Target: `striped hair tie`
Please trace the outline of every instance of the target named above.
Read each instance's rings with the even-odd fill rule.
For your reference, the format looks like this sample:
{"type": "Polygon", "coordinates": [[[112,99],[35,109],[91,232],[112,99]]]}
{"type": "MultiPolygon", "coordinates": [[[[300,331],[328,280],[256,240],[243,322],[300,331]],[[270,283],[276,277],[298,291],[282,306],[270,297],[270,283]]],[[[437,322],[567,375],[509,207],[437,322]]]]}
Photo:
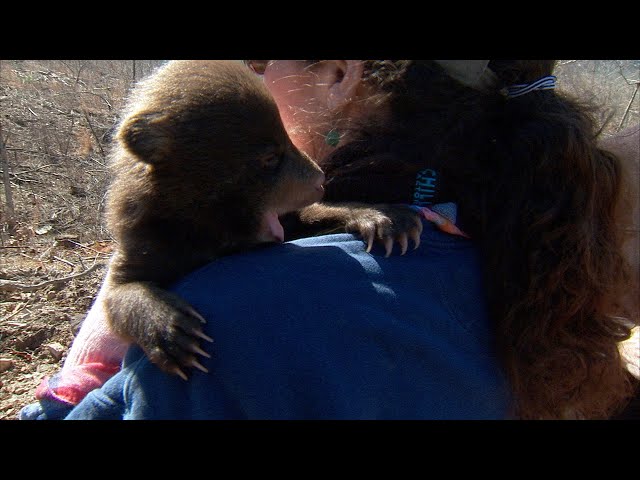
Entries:
{"type": "Polygon", "coordinates": [[[414,205],[410,205],[410,208],[414,210],[422,218],[435,224],[438,229],[449,234],[470,238],[470,237],[456,226],[455,221],[450,219],[439,213],[425,206],[414,205]]]}
{"type": "Polygon", "coordinates": [[[557,76],[545,76],[534,82],[527,84],[518,84],[503,88],[500,92],[508,98],[514,98],[531,92],[537,90],[544,90],[555,89],[557,76]]]}

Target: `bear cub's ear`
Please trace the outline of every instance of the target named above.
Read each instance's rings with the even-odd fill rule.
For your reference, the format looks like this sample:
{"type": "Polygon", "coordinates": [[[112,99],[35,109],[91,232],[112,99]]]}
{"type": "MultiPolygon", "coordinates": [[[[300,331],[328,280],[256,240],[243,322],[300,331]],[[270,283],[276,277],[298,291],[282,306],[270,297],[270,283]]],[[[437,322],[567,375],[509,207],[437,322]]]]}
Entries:
{"type": "Polygon", "coordinates": [[[153,164],[159,162],[169,154],[171,142],[170,128],[168,128],[166,115],[159,113],[149,113],[141,112],[126,118],[119,130],[118,137],[127,149],[141,160],[153,164]]]}

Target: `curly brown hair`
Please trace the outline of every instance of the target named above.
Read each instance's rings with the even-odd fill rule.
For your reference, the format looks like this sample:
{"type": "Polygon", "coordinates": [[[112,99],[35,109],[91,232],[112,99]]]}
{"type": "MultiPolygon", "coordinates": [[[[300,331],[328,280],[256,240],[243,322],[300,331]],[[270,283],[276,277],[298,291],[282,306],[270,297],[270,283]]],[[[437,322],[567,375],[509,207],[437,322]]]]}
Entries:
{"type": "Polygon", "coordinates": [[[632,322],[639,322],[620,302],[633,278],[621,249],[622,237],[615,218],[622,182],[620,160],[597,146],[598,132],[592,108],[554,90],[537,91],[509,100],[499,92],[502,86],[530,82],[553,72],[554,60],[495,60],[488,64],[499,80],[495,90],[482,93],[452,80],[434,61],[385,60],[364,62],[366,80],[377,87],[389,105],[390,118],[382,123],[359,125],[350,137],[354,140],[340,147],[322,163],[328,177],[326,199],[336,201],[399,201],[398,196],[379,197],[389,191],[389,177],[411,176],[424,167],[437,168],[446,184],[439,197],[457,202],[462,228],[476,241],[484,260],[486,293],[495,327],[496,344],[516,398],[515,415],[522,419],[609,418],[626,405],[633,390],[617,345],[630,336],[632,322]],[[386,188],[373,188],[377,177],[386,188]]]}

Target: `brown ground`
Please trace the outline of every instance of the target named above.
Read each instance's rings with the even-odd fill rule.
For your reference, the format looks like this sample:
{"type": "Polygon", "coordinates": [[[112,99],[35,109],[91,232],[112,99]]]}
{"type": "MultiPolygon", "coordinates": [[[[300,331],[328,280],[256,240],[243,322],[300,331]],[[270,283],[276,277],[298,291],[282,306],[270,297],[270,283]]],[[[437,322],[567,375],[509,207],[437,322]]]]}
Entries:
{"type": "MultiPolygon", "coordinates": [[[[104,265],[112,248],[110,238],[102,223],[103,198],[108,181],[106,162],[108,135],[133,77],[134,62],[130,60],[115,61],[59,60],[36,61],[2,60],[0,64],[0,128],[9,163],[10,188],[15,206],[14,225],[11,229],[5,189],[0,180],[0,419],[14,419],[21,407],[34,401],[34,392],[43,377],[55,373],[61,366],[79,325],[92,302],[105,271],[101,266],[84,276],[53,283],[44,283],[84,272],[96,263],[104,265]],[[40,288],[29,288],[42,283],[40,288]]],[[[564,61],[557,71],[562,88],[594,93],[602,104],[614,107],[607,128],[610,133],[630,125],[638,124],[640,95],[636,95],[640,61],[564,61]]],[[[135,64],[135,77],[139,78],[160,62],[137,60],[135,64]]]]}
{"type": "Polygon", "coordinates": [[[101,266],[81,277],[66,281],[59,285],[53,284],[31,291],[17,290],[10,292],[0,290],[0,316],[2,320],[0,326],[0,419],[13,419],[23,405],[33,401],[34,390],[44,376],[53,374],[60,368],[76,332],[87,311],[100,284],[105,270],[103,266],[107,255],[95,251],[109,248],[108,242],[87,244],[52,239],[37,245],[25,248],[18,245],[3,254],[2,268],[0,278],[8,278],[26,285],[35,285],[49,280],[67,277],[76,272],[83,272],[97,260],[101,266]],[[75,268],[57,259],[71,260],[75,268]]]}

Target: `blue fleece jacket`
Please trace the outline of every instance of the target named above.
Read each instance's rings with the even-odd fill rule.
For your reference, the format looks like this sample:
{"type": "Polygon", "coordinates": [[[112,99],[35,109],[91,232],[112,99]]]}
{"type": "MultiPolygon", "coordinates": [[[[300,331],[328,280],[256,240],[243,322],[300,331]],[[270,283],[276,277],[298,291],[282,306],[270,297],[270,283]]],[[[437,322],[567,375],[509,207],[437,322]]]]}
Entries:
{"type": "Polygon", "coordinates": [[[483,293],[479,259],[472,241],[438,231],[431,223],[425,221],[421,246],[401,257],[397,252],[385,259],[382,248],[366,254],[364,242],[349,233],[308,238],[220,259],[184,278],[174,289],[208,319],[205,330],[215,343],[203,345],[213,356],[201,361],[211,372],[207,374],[194,369],[188,381],[159,372],[136,347],[128,352],[121,372],[87,396],[66,418],[70,419],[507,419],[510,393],[493,348],[493,338],[483,293]]]}

